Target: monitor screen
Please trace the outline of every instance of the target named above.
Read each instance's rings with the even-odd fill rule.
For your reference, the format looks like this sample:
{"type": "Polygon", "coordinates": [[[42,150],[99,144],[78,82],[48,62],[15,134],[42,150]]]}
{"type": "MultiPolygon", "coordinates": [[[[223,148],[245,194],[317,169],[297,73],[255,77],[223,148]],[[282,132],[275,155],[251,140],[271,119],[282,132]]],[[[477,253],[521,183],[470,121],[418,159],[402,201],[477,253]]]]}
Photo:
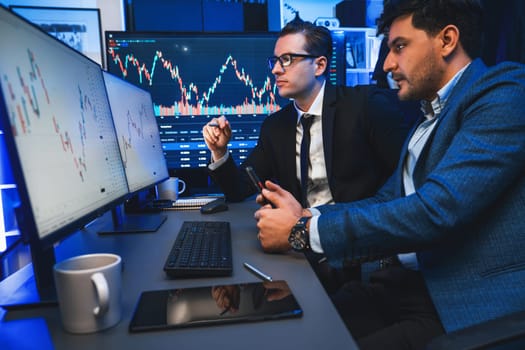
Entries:
{"type": "Polygon", "coordinates": [[[332,82],[337,84],[349,86],[362,85],[366,85],[374,83],[371,79],[378,57],[381,41],[381,37],[377,37],[375,29],[371,28],[360,28],[340,27],[331,29],[333,44],[332,60],[330,69],[336,78],[332,82]]]}
{"type": "MultiPolygon", "coordinates": [[[[0,6],[0,49],[3,53],[0,58],[0,129],[3,130],[13,173],[20,197],[21,205],[17,212],[20,232],[32,243],[32,253],[40,249],[52,248],[54,243],[85,225],[124,199],[129,192],[107,97],[101,68],[98,64],[4,8],[0,6]]],[[[33,265],[39,259],[33,255],[33,265]]]]}
{"type": "Polygon", "coordinates": [[[267,58],[272,55],[277,33],[176,33],[106,32],[107,62],[108,71],[150,92],[153,100],[155,114],[160,128],[161,140],[170,172],[185,169],[204,169],[209,161],[209,153],[202,137],[202,127],[210,118],[225,115],[231,123],[233,131],[229,147],[232,157],[238,164],[244,160],[257,141],[261,124],[265,117],[283,107],[289,101],[279,97],[273,76],[268,68],[267,58]]]}
{"type": "Polygon", "coordinates": [[[153,111],[152,99],[150,93],[105,71],[104,77],[114,123],[130,192],[134,193],[152,186],[168,178],[168,171],[160,139],[158,126],[153,111]]]}

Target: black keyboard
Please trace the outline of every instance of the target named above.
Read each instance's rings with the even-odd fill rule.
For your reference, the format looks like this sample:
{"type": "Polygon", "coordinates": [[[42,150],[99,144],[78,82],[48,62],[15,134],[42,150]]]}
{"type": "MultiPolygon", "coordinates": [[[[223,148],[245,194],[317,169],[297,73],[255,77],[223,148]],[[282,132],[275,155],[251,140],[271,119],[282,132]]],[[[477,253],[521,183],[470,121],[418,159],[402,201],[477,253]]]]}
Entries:
{"type": "Polygon", "coordinates": [[[184,221],[164,266],[164,271],[171,277],[196,277],[200,276],[204,277],[227,276],[232,274],[232,255],[230,226],[228,222],[212,221],[184,221]]]}

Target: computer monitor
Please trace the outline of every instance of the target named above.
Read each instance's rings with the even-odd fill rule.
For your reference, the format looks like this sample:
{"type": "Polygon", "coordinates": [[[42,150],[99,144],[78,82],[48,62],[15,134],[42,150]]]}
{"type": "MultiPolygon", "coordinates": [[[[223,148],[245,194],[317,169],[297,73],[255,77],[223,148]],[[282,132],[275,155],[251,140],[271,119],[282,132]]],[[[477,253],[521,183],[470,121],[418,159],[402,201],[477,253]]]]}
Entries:
{"type": "Polygon", "coordinates": [[[52,268],[55,262],[54,244],[81,228],[125,199],[128,194],[128,187],[106,93],[102,72],[99,65],[4,7],[0,6],[0,91],[0,127],[3,131],[10,162],[19,194],[21,205],[16,211],[20,231],[31,247],[32,261],[38,296],[42,300],[55,298],[52,268]]]}
{"type": "MultiPolygon", "coordinates": [[[[169,178],[168,170],[160,139],[159,129],[153,111],[153,106],[150,93],[122,79],[104,71],[103,74],[107,92],[125,171],[130,194],[138,198],[144,197],[143,201],[147,201],[147,192],[157,184],[169,178]]],[[[146,232],[155,231],[167,218],[163,215],[127,215],[121,210],[114,218],[114,227],[101,233],[134,232],[146,232]]]]}
{"type": "Polygon", "coordinates": [[[233,132],[229,147],[232,157],[238,164],[243,161],[257,142],[261,123],[267,116],[283,107],[289,100],[280,98],[266,60],[272,55],[277,33],[179,33],[175,32],[165,33],[127,32],[109,31],[105,34],[107,65],[108,71],[150,92],[152,98],[170,175],[181,177],[192,187],[205,187],[209,185],[206,169],[210,156],[202,136],[202,126],[212,118],[225,115],[231,123],[233,132]]]}

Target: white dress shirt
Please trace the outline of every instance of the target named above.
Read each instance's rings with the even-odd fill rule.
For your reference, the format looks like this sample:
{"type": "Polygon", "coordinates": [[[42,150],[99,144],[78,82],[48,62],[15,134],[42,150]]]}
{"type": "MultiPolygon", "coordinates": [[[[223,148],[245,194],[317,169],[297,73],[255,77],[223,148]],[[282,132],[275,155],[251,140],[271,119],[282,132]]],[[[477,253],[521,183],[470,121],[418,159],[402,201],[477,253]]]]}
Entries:
{"type": "MultiPolygon", "coordinates": [[[[294,106],[297,112],[296,139],[296,176],[299,182],[301,182],[300,167],[300,151],[303,132],[302,124],[300,122],[302,115],[306,113],[316,115],[310,130],[311,139],[310,146],[310,163],[307,200],[310,206],[317,206],[325,204],[333,204],[334,202],[329,186],[327,175],[325,162],[322,129],[322,110],[325,86],[326,82],[324,82],[317,96],[308,111],[301,111],[294,102],[294,106]]],[[[224,156],[217,160],[211,162],[208,166],[210,170],[215,170],[227,161],[230,152],[226,152],[224,156]]]]}
{"type": "Polygon", "coordinates": [[[332,195],[329,186],[327,175],[324,152],[322,129],[322,110],[325,86],[326,83],[323,83],[322,87],[308,111],[301,111],[294,102],[294,106],[297,111],[298,116],[296,128],[296,176],[299,182],[301,182],[300,165],[300,153],[303,130],[301,122],[301,117],[306,113],[310,114],[315,116],[312,124],[310,130],[311,139],[310,144],[310,158],[309,177],[307,189],[307,199],[310,206],[316,206],[334,203],[332,195]]]}

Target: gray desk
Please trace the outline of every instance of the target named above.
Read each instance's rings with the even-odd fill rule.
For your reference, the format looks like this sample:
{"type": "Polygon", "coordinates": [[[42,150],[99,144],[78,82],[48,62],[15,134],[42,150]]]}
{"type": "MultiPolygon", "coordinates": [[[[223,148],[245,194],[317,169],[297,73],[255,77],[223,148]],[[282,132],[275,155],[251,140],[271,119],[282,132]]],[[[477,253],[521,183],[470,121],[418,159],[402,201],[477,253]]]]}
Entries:
{"type": "MultiPolygon", "coordinates": [[[[58,307],[47,307],[4,313],[0,326],[0,339],[8,330],[11,337],[32,337],[33,327],[43,327],[44,335],[55,349],[95,349],[99,350],[108,349],[249,349],[358,349],[309,265],[302,255],[293,252],[286,254],[263,254],[256,238],[257,231],[253,215],[256,203],[230,204],[230,211],[205,216],[196,211],[167,211],[168,219],[156,233],[128,234],[117,236],[97,236],[97,230],[111,222],[109,214],[67,239],[57,249],[57,261],[71,255],[95,252],[111,252],[121,255],[124,263],[123,282],[123,318],[116,327],[97,333],[85,335],[67,334],[61,327],[58,307]],[[242,267],[245,260],[277,279],[287,280],[304,312],[303,318],[228,325],[129,334],[128,326],[136,303],[142,291],[219,284],[257,281],[256,277],[242,267]],[[187,279],[168,279],[161,268],[183,220],[225,220],[231,223],[234,271],[232,277],[187,279]]],[[[41,348],[35,341],[35,348],[41,348]]],[[[0,282],[0,295],[3,286],[0,282]]]]}

